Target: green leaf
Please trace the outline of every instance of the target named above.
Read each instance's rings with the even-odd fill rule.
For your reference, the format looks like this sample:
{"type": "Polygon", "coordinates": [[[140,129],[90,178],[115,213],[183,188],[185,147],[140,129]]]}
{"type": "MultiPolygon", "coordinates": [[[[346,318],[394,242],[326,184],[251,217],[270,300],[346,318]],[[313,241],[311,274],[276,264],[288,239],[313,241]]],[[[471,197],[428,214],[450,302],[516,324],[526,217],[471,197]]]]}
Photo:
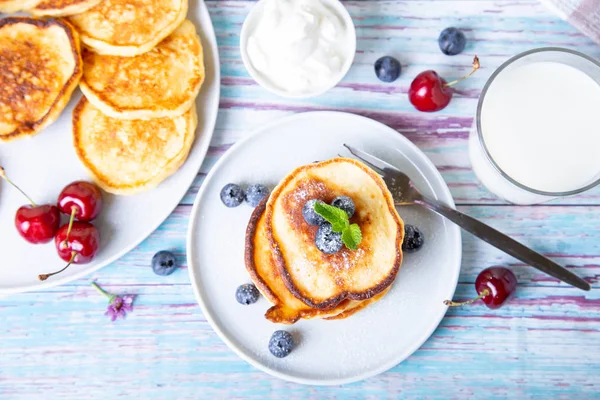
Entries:
{"type": "Polygon", "coordinates": [[[346,212],[336,207],[331,206],[322,202],[315,202],[314,207],[315,212],[323,217],[327,221],[332,225],[333,232],[343,232],[348,228],[349,224],[348,216],[346,212]]]}
{"type": "Polygon", "coordinates": [[[342,240],[348,249],[355,250],[357,249],[362,240],[362,234],[359,225],[355,223],[356,224],[349,225],[342,233],[342,240]]]}

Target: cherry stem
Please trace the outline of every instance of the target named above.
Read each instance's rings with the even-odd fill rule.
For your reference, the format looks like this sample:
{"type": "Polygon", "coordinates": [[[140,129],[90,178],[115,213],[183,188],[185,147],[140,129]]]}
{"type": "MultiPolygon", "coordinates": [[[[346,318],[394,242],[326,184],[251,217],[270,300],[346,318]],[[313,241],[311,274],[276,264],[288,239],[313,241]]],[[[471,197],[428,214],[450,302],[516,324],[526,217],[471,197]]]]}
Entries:
{"type": "Polygon", "coordinates": [[[459,82],[471,76],[474,72],[480,68],[480,64],[479,60],[477,56],[475,56],[473,62],[472,66],[472,70],[466,75],[456,80],[443,84],[443,87],[446,87],[454,85],[459,82]]]}
{"type": "Polygon", "coordinates": [[[44,281],[48,279],[48,278],[52,276],[60,273],[66,270],[73,263],[75,258],[77,254],[77,252],[73,251],[70,260],[66,266],[60,270],[52,273],[46,274],[41,274],[37,277],[40,281],[44,281]]]}
{"type": "Polygon", "coordinates": [[[479,296],[473,299],[467,301],[461,302],[456,302],[448,300],[444,300],[444,304],[448,306],[459,306],[468,305],[473,303],[477,301],[490,294],[489,290],[486,287],[479,295],[479,296]]]}
{"type": "Polygon", "coordinates": [[[33,207],[37,206],[35,202],[21,189],[14,183],[9,179],[3,167],[0,166],[0,177],[4,179],[11,185],[14,187],[22,194],[26,197],[33,207]]]}
{"type": "Polygon", "coordinates": [[[66,235],[65,242],[64,240],[65,243],[68,242],[69,236],[71,232],[75,216],[75,215],[78,210],[79,209],[75,206],[73,206],[71,210],[71,214],[70,216],[69,223],[66,235]]]}
{"type": "Polygon", "coordinates": [[[115,296],[109,293],[104,290],[98,285],[94,282],[92,282],[91,285],[93,287],[101,294],[108,298],[110,303],[111,302],[112,302],[115,297],[115,296]]]}

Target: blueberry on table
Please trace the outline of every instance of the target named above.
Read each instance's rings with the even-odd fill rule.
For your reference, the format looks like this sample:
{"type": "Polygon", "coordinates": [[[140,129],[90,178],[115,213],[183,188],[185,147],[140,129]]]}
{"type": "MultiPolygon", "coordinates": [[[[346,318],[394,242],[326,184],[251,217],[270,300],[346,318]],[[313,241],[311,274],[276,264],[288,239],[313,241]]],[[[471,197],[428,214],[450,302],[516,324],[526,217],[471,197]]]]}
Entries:
{"type": "Polygon", "coordinates": [[[268,188],[264,185],[260,184],[256,184],[248,187],[246,191],[245,198],[248,203],[253,207],[256,207],[264,198],[268,196],[270,192],[268,188]]]}
{"type": "Polygon", "coordinates": [[[292,336],[288,331],[278,330],[273,333],[269,342],[269,350],[275,357],[279,358],[283,358],[290,354],[293,349],[294,345],[294,341],[292,336]]]}
{"type": "Polygon", "coordinates": [[[243,191],[241,187],[237,184],[229,183],[223,187],[220,193],[220,198],[224,205],[230,208],[236,207],[240,205],[244,200],[245,196],[243,191]]]}
{"type": "Polygon", "coordinates": [[[390,56],[385,56],[380,58],[375,62],[374,67],[376,75],[381,81],[386,82],[392,82],[396,80],[399,76],[401,72],[401,66],[400,62],[396,59],[390,56]]]}
{"type": "Polygon", "coordinates": [[[333,254],[338,252],[342,248],[343,244],[342,238],[342,234],[337,232],[333,232],[331,223],[325,223],[319,227],[315,237],[315,244],[318,249],[322,252],[328,254],[333,254]]]}
{"type": "Polygon", "coordinates": [[[335,198],[334,198],[332,202],[331,201],[331,206],[341,209],[347,213],[349,219],[350,218],[354,215],[356,209],[355,205],[353,201],[350,197],[346,196],[339,196],[335,198]]]}
{"type": "Polygon", "coordinates": [[[160,276],[166,276],[172,274],[177,267],[176,260],[174,254],[169,251],[160,251],[153,256],[151,263],[154,273],[160,276]]]}
{"type": "Polygon", "coordinates": [[[438,38],[438,42],[440,49],[444,54],[449,55],[456,55],[460,53],[464,50],[466,43],[466,38],[463,32],[458,29],[453,27],[450,27],[443,30],[438,38]]]}
{"type": "Polygon", "coordinates": [[[306,202],[303,207],[302,212],[305,221],[309,224],[315,226],[319,226],[326,222],[325,219],[314,210],[314,206],[316,202],[324,203],[320,200],[312,199],[306,202]]]}
{"type": "Polygon", "coordinates": [[[256,286],[252,284],[243,284],[237,288],[235,296],[238,303],[245,305],[253,304],[257,302],[260,296],[260,293],[256,286]]]}
{"type": "Polygon", "coordinates": [[[424,235],[420,229],[412,225],[407,224],[405,227],[405,233],[404,240],[402,246],[402,250],[407,253],[412,253],[420,250],[424,243],[424,235]]]}

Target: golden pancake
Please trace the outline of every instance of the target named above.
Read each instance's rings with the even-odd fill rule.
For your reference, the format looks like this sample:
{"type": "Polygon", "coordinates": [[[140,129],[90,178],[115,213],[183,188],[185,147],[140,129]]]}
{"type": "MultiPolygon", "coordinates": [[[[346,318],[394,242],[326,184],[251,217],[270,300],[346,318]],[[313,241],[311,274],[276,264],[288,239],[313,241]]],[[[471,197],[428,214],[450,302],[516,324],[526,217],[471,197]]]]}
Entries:
{"type": "Polygon", "coordinates": [[[55,120],[65,107],[80,79],[82,71],[82,61],[77,34],[66,21],[54,19],[47,20],[22,17],[8,17],[0,20],[0,141],[8,141],[36,134],[55,120]]]}
{"type": "Polygon", "coordinates": [[[82,13],[95,6],[103,0],[39,0],[38,4],[28,10],[31,14],[39,16],[68,16],[82,13]]]}
{"type": "Polygon", "coordinates": [[[273,306],[267,310],[265,317],[275,323],[293,324],[300,319],[322,318],[331,319],[341,319],[349,316],[375,302],[385,295],[387,290],[372,298],[364,301],[344,300],[335,307],[329,310],[321,310],[310,307],[292,295],[283,282],[273,259],[271,248],[266,234],[265,215],[266,199],[257,206],[252,215],[246,232],[245,263],[248,272],[255,285],[273,306]]]}
{"type": "Polygon", "coordinates": [[[137,55],[149,51],[170,34],[181,24],[187,15],[188,5],[188,0],[104,0],[96,6],[81,14],[76,15],[69,18],[79,31],[83,43],[99,54],[129,56],[137,55]]]}
{"type": "Polygon", "coordinates": [[[273,191],[268,201],[266,211],[266,235],[273,251],[273,257],[286,288],[297,298],[312,308],[327,310],[334,308],[344,300],[367,300],[381,293],[391,285],[396,276],[402,261],[401,247],[404,233],[403,223],[396,211],[392,197],[382,179],[377,174],[360,162],[343,157],[299,167],[286,177],[273,191]],[[317,228],[306,223],[302,215],[302,209],[306,201],[317,198],[327,203],[339,195],[350,196],[356,205],[356,211],[350,222],[360,225],[363,238],[356,251],[344,247],[335,254],[326,254],[317,249],[314,240],[317,228]]]}
{"type": "Polygon", "coordinates": [[[35,7],[39,2],[41,0],[0,0],[0,13],[12,13],[25,10],[28,10],[35,7]]]}
{"type": "Polygon", "coordinates": [[[99,186],[108,192],[116,194],[132,194],[153,188],[177,170],[185,161],[194,140],[197,118],[195,106],[179,117],[142,120],[125,120],[108,117],[82,97],[73,113],[73,142],[77,155],[99,186]]]}
{"type": "Polygon", "coordinates": [[[205,76],[202,45],[193,24],[189,21],[184,21],[172,34],[147,53],[132,57],[102,55],[89,51],[83,51],[84,70],[80,85],[82,91],[90,102],[105,114],[116,118],[135,119],[142,119],[181,115],[191,107],[199,91],[205,76]]]}

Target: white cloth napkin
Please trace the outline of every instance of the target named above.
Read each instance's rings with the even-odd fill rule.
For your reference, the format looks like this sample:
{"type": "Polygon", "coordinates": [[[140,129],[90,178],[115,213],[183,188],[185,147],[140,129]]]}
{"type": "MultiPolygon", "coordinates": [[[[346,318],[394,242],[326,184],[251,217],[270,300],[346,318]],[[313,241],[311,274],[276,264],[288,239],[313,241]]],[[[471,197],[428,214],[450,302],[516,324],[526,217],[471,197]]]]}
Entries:
{"type": "Polygon", "coordinates": [[[540,0],[556,13],[598,43],[600,43],[600,0],[540,0]]]}

